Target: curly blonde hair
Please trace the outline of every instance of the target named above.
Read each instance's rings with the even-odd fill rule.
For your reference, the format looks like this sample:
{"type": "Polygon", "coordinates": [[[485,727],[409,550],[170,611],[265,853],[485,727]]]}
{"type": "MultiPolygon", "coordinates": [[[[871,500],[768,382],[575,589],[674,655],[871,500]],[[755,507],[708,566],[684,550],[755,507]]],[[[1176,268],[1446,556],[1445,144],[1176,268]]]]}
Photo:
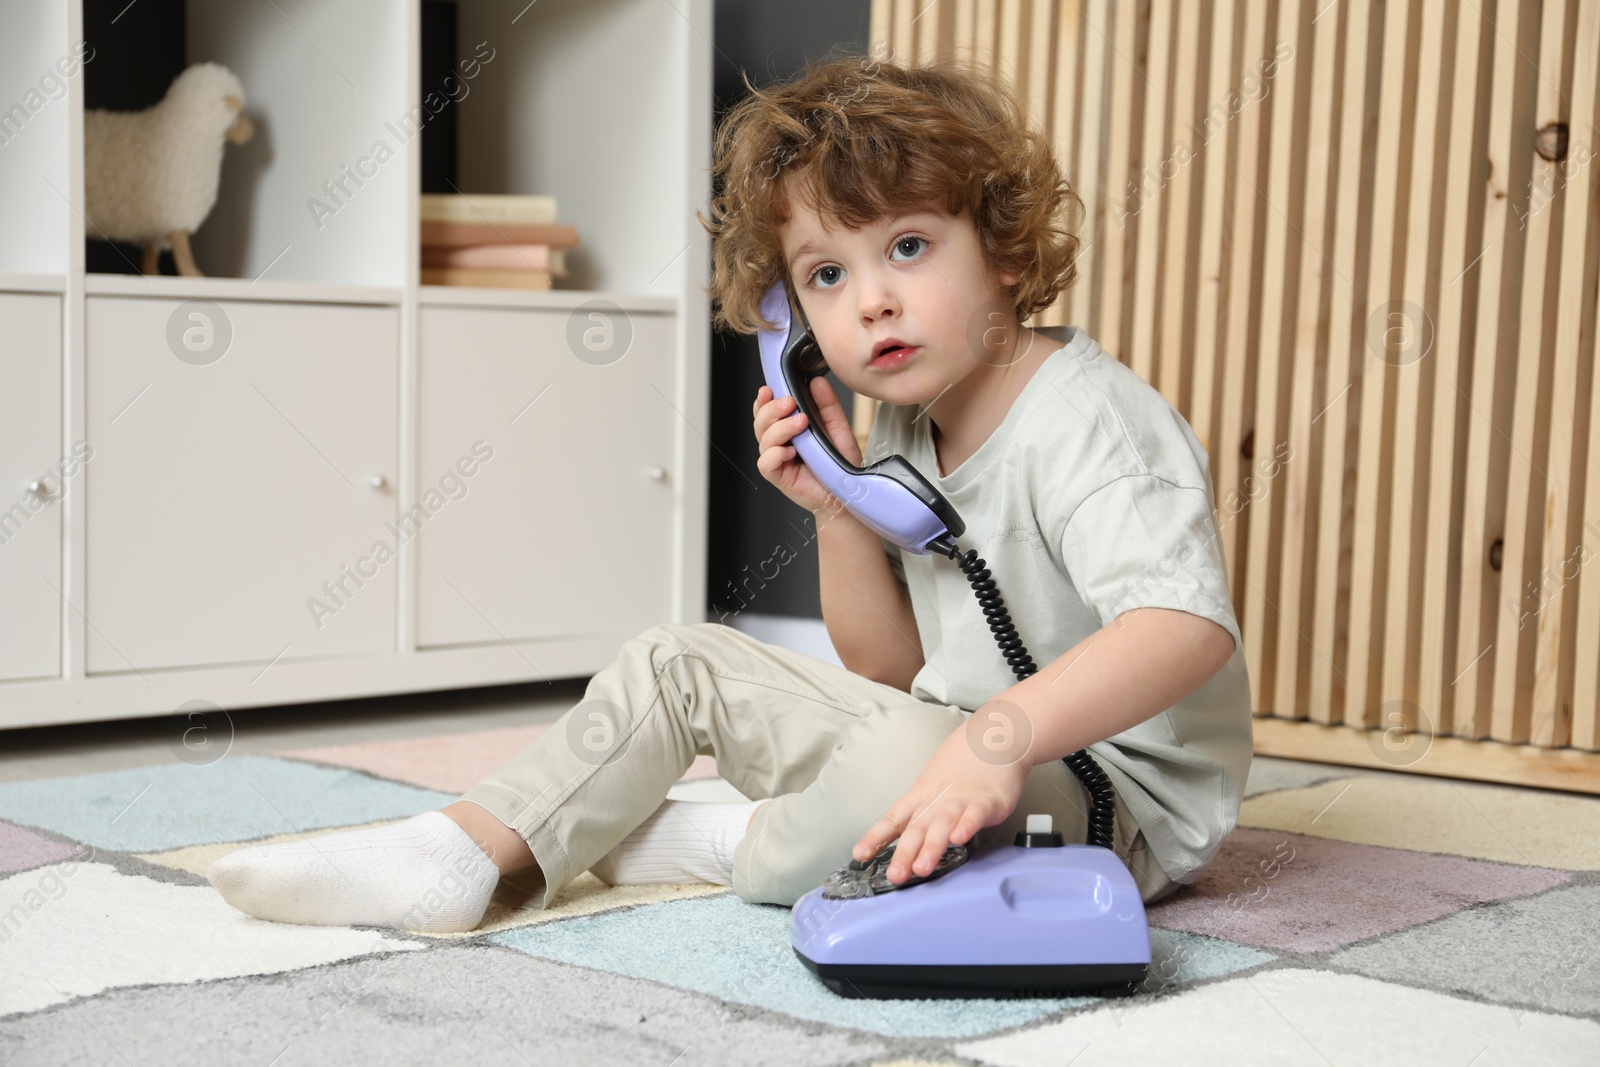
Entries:
{"type": "Polygon", "coordinates": [[[711,218],[695,213],[712,238],[712,273],[707,293],[713,301],[713,325],[747,335],[776,326],[760,316],[760,298],[786,274],[778,228],[788,222],[791,192],[826,221],[857,229],[890,215],[942,203],[952,216],[970,210],[987,264],[994,273],[1015,272],[1020,281],[1009,289],[1018,321],[1048,307],[1075,279],[1083,203],[1062,175],[1050,139],[1028,128],[1023,108],[1012,90],[968,61],[947,60],[909,67],[835,51],[788,82],[763,91],[744,82],[750,93],[723,118],[716,139],[712,174],[723,190],[711,200],[711,218]]]}

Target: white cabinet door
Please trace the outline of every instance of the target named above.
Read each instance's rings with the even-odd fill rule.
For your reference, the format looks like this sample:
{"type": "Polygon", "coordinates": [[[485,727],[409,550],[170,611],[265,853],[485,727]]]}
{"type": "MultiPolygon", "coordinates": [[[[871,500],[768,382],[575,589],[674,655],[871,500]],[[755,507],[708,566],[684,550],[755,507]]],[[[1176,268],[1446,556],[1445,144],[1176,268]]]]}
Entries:
{"type": "Polygon", "coordinates": [[[61,567],[62,499],[82,489],[82,451],[63,450],[61,439],[61,298],[54,294],[0,294],[0,670],[0,680],[58,676],[61,670],[62,572],[61,567]]]}
{"type": "Polygon", "coordinates": [[[87,669],[93,673],[393,651],[397,632],[394,486],[397,455],[398,312],[396,308],[242,301],[184,302],[166,298],[91,296],[86,303],[87,416],[93,459],[87,478],[87,669]]]}
{"type": "Polygon", "coordinates": [[[613,631],[640,631],[667,619],[672,571],[672,495],[679,472],[672,470],[674,317],[667,313],[627,313],[611,321],[580,310],[424,306],[420,314],[420,458],[418,492],[436,501],[417,540],[419,571],[417,639],[425,647],[613,631]],[[603,346],[617,343],[623,329],[632,333],[620,358],[603,346]]]}

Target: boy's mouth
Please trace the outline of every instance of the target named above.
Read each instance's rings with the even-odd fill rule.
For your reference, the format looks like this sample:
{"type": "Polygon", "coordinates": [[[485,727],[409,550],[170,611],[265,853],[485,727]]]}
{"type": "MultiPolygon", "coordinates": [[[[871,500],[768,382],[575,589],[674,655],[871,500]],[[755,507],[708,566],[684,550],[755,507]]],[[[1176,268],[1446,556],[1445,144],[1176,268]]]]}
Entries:
{"type": "Polygon", "coordinates": [[[892,344],[886,346],[871,359],[869,366],[878,369],[887,369],[901,365],[919,350],[919,346],[909,346],[898,344],[892,344]]]}

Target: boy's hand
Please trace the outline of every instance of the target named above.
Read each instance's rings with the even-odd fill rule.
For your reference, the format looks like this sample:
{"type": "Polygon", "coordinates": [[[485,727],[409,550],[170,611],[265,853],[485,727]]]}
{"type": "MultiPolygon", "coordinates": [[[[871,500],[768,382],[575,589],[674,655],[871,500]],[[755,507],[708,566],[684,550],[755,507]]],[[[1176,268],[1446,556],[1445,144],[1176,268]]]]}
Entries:
{"type": "Polygon", "coordinates": [[[888,879],[898,885],[914,872],[921,877],[932,871],[949,844],[966,844],[978,830],[1004,821],[1017,807],[1027,775],[1034,764],[1024,754],[1006,764],[983,760],[969,740],[968,728],[977,716],[971,716],[951,734],[928,761],[911,790],[892,804],[885,815],[866,832],[853,851],[853,858],[865,862],[896,837],[901,838],[892,856],[888,879]]]}
{"type": "Polygon", "coordinates": [[[753,409],[755,434],[759,450],[757,469],[789,499],[812,512],[831,505],[833,495],[815,477],[789,442],[800,431],[810,429],[815,433],[824,433],[846,460],[858,467],[862,465],[861,453],[852,427],[832,386],[824,376],[811,379],[811,390],[825,426],[821,428],[808,425],[808,420],[793,397],[774,400],[769,386],[764,385],[759,388],[753,409]]]}

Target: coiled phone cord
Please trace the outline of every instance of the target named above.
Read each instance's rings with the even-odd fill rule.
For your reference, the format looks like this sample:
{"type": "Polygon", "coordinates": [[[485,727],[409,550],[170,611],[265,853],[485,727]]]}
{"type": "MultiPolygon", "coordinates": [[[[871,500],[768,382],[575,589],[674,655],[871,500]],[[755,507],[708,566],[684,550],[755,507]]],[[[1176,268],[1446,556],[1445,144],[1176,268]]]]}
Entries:
{"type": "MultiPolygon", "coordinates": [[[[972,549],[962,553],[950,538],[941,537],[928,542],[929,547],[935,548],[956,562],[968,578],[988,620],[990,628],[1014,674],[1021,680],[1033,675],[1038,669],[1017,633],[984,561],[972,549]]],[[[1087,820],[1087,844],[1113,849],[1115,808],[1114,788],[1103,771],[1086,749],[1081,749],[1062,759],[1085,788],[1092,800],[1087,820]]]]}

